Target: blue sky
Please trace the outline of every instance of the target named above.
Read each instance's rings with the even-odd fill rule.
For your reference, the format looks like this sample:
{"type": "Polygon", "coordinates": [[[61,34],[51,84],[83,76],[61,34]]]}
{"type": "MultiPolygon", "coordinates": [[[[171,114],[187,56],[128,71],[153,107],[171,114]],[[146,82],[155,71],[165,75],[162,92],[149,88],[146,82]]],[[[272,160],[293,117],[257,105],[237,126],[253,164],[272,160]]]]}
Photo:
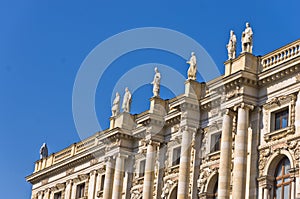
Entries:
{"type": "MultiPolygon", "coordinates": [[[[285,1],[274,0],[232,1],[201,0],[195,1],[111,1],[91,0],[87,1],[29,0],[25,1],[17,0],[1,1],[0,2],[0,129],[2,137],[0,147],[0,171],[1,175],[0,186],[2,191],[1,198],[11,199],[22,198],[30,198],[30,184],[25,181],[25,177],[33,171],[34,163],[39,157],[39,149],[43,142],[47,142],[51,154],[81,140],[76,131],[72,113],[72,91],[77,72],[86,56],[101,42],[114,35],[130,29],[144,27],[160,27],[167,28],[181,32],[194,39],[203,46],[223,73],[223,63],[227,58],[225,46],[228,40],[230,29],[235,30],[239,41],[246,22],[249,21],[254,31],[254,55],[262,55],[295,40],[300,38],[299,13],[300,4],[299,0],[285,1]]],[[[134,66],[149,63],[159,63],[171,66],[184,75],[187,68],[183,59],[173,54],[158,50],[146,49],[129,53],[114,61],[100,80],[95,97],[98,120],[104,129],[108,126],[110,114],[110,96],[115,83],[123,74],[134,66]]],[[[132,112],[137,113],[147,110],[151,93],[151,85],[146,85],[134,92],[132,112]]],[[[165,87],[161,94],[162,98],[172,98],[172,93],[165,87]]],[[[241,52],[239,43],[238,52],[241,52]]]]}

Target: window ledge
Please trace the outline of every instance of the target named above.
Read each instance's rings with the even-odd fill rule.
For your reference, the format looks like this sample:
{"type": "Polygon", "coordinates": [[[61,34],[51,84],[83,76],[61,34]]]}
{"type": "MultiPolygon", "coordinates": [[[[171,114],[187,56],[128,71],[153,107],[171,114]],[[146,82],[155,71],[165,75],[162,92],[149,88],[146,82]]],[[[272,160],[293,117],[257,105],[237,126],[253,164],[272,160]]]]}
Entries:
{"type": "Polygon", "coordinates": [[[292,134],[294,132],[295,128],[294,126],[290,126],[270,132],[264,135],[264,137],[265,141],[276,140],[280,139],[284,137],[289,134],[292,134]]]}
{"type": "Polygon", "coordinates": [[[219,159],[220,159],[220,149],[219,151],[215,151],[208,154],[208,156],[209,160],[213,161],[219,159]]]}

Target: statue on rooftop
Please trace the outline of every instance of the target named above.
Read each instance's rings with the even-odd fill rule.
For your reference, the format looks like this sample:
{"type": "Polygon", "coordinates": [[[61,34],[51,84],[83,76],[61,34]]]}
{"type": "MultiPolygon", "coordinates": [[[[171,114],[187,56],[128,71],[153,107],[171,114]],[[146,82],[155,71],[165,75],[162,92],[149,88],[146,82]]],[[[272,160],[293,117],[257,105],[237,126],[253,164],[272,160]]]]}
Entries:
{"type": "Polygon", "coordinates": [[[112,117],[117,116],[119,114],[120,110],[120,96],[118,92],[116,92],[116,96],[113,102],[112,111],[112,117]]]}
{"type": "Polygon", "coordinates": [[[42,159],[48,157],[48,149],[46,143],[43,143],[43,144],[40,149],[40,159],[42,159]]]}
{"type": "Polygon", "coordinates": [[[237,43],[236,35],[235,35],[233,30],[231,30],[230,33],[230,38],[228,43],[226,47],[227,47],[228,53],[228,59],[235,59],[236,57],[236,41],[237,43]]]}
{"type": "Polygon", "coordinates": [[[155,97],[159,97],[160,87],[161,74],[159,72],[157,67],[155,67],[155,73],[153,81],[151,84],[153,84],[153,96],[155,97]]]}
{"type": "Polygon", "coordinates": [[[188,79],[196,80],[197,64],[197,62],[196,57],[194,52],[192,52],[191,55],[190,60],[186,62],[190,65],[190,66],[188,70],[188,79]]]}
{"type": "Polygon", "coordinates": [[[126,86],[125,93],[123,99],[122,108],[124,113],[125,112],[130,112],[131,98],[131,94],[128,88],[126,86]]]}
{"type": "Polygon", "coordinates": [[[246,28],[244,32],[242,34],[242,52],[247,52],[252,53],[253,45],[253,33],[252,28],[251,28],[249,23],[247,22],[246,24],[246,28]]]}

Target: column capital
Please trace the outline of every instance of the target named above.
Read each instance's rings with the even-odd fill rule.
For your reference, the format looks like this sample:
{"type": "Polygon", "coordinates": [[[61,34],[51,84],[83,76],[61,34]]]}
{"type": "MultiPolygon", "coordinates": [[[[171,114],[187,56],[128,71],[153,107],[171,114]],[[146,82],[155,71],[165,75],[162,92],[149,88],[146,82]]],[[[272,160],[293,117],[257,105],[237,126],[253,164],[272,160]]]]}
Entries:
{"type": "Polygon", "coordinates": [[[97,170],[91,170],[89,174],[90,174],[90,177],[96,175],[97,174],[97,170]]]}
{"type": "Polygon", "coordinates": [[[128,154],[118,153],[114,155],[114,159],[119,158],[128,158],[128,155],[126,155],[128,154]]]}
{"type": "Polygon", "coordinates": [[[151,139],[147,139],[146,142],[147,145],[152,145],[156,147],[160,146],[161,143],[157,141],[151,139]]]}
{"type": "Polygon", "coordinates": [[[68,179],[67,181],[66,179],[66,185],[72,184],[73,180],[72,179],[68,179]]]}
{"type": "Polygon", "coordinates": [[[234,112],[235,111],[239,108],[250,110],[253,110],[254,109],[254,105],[242,102],[234,106],[233,110],[234,108],[234,112]]]}
{"type": "Polygon", "coordinates": [[[233,109],[227,108],[226,109],[222,111],[223,116],[224,115],[228,115],[232,117],[233,117],[237,114],[232,110],[233,109]]]}
{"type": "Polygon", "coordinates": [[[112,162],[112,161],[114,158],[114,156],[108,156],[104,158],[104,161],[107,162],[112,162]]]}
{"type": "Polygon", "coordinates": [[[199,128],[187,126],[182,126],[180,127],[181,131],[187,131],[192,133],[196,133],[198,129],[199,128]]]}

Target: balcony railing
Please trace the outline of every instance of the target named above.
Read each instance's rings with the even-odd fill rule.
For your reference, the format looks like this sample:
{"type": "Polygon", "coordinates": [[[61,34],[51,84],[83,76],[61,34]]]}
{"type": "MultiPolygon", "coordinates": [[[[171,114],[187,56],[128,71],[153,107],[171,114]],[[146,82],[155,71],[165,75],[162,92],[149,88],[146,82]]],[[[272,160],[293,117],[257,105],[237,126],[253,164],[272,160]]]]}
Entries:
{"type": "Polygon", "coordinates": [[[296,41],[289,44],[266,55],[262,57],[261,63],[262,67],[262,71],[264,71],[270,68],[272,68],[280,64],[288,61],[300,55],[300,40],[296,40],[296,41]]]}

